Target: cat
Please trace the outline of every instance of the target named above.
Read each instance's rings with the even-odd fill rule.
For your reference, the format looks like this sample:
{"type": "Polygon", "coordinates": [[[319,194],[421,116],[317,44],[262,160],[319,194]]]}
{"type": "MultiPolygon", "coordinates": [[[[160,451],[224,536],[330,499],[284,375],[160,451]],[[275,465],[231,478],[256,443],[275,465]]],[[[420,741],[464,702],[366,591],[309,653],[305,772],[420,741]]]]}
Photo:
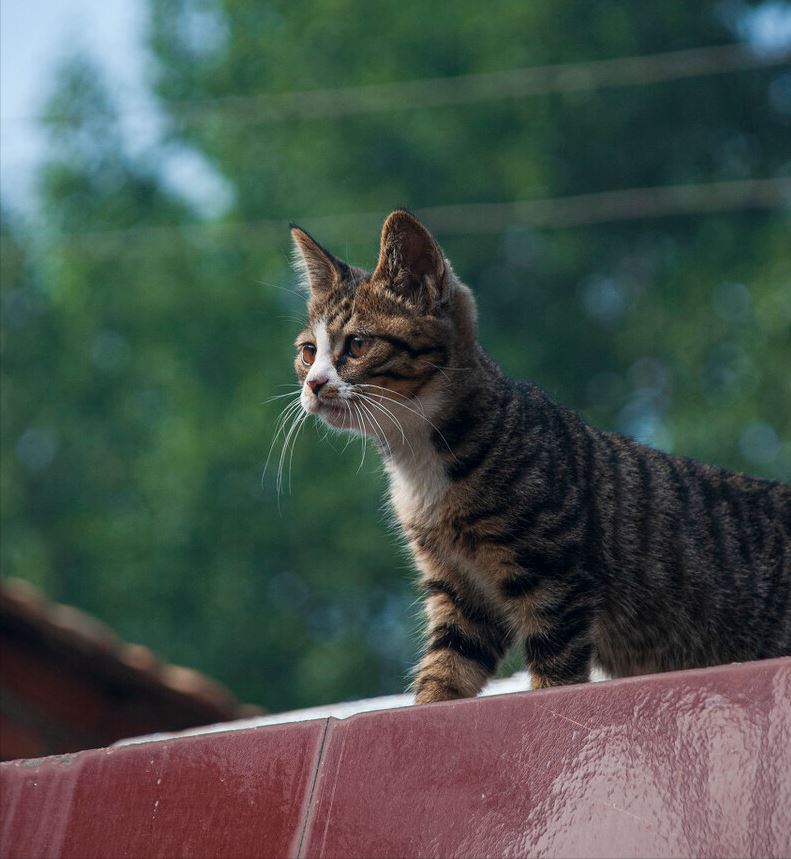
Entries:
{"type": "Polygon", "coordinates": [[[377,267],[370,273],[339,260],[299,227],[292,225],[296,262],[308,294],[308,324],[296,339],[295,365],[302,408],[334,428],[372,437],[380,448],[389,480],[390,501],[419,568],[427,619],[425,647],[412,683],[417,704],[475,696],[496,670],[507,649],[519,642],[535,689],[587,681],[594,666],[613,678],[791,654],[791,487],[659,452],[621,435],[591,428],[575,412],[556,404],[536,385],[509,380],[476,341],[476,305],[471,290],[460,282],[431,233],[409,212],[397,209],[384,221],[377,267]]]}

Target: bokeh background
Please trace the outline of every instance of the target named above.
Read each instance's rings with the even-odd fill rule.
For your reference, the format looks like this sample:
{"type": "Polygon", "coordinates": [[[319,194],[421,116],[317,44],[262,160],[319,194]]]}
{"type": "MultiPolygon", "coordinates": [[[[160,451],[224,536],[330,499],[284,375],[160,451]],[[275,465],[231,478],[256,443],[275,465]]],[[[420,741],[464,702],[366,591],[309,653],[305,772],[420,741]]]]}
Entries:
{"type": "Polygon", "coordinates": [[[309,425],[299,437],[283,495],[275,491],[276,466],[263,473],[282,399],[292,383],[291,344],[304,310],[289,265],[288,221],[296,220],[342,257],[366,267],[375,262],[380,221],[394,207],[407,206],[422,215],[479,299],[482,343],[510,374],[535,381],[600,427],[621,431],[669,451],[776,479],[791,480],[791,3],[724,0],[453,2],[330,0],[111,0],[68,4],[3,0],[2,249],[2,570],[103,618],[124,637],[223,680],[239,697],[274,710],[400,691],[418,647],[412,568],[382,506],[384,483],[375,456],[309,425]],[[63,28],[54,49],[32,54],[45,19],[63,28]],[[141,70],[134,86],[118,83],[125,58],[141,70]]]}

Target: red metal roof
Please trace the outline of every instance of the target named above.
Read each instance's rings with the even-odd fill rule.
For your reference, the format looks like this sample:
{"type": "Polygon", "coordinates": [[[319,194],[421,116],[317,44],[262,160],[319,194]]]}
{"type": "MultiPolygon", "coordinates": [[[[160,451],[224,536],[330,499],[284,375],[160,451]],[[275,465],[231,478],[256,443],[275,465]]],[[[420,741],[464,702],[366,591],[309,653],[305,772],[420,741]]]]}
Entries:
{"type": "Polygon", "coordinates": [[[241,706],[226,688],[196,671],[161,662],[146,646],[123,643],[104,623],[74,607],[49,601],[35,588],[24,580],[0,578],[0,704],[0,759],[75,751],[113,742],[121,738],[157,731],[176,730],[262,712],[260,708],[241,706]]]}
{"type": "Polygon", "coordinates": [[[5,857],[268,857],[701,856],[788,857],[791,851],[791,658],[358,715],[346,720],[329,719],[188,737],[1,765],[0,853],[5,857]]]}

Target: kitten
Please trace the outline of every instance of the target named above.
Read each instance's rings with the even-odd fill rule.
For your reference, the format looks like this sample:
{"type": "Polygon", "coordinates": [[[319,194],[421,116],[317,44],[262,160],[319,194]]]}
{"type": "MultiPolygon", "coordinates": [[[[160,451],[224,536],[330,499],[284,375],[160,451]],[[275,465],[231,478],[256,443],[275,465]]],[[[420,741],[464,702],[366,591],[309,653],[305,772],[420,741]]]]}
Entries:
{"type": "Polygon", "coordinates": [[[425,652],[417,668],[414,687],[418,704],[476,695],[491,676],[510,644],[520,642],[535,688],[587,681],[594,665],[614,677],[791,654],[791,486],[750,477],[653,450],[623,436],[590,428],[576,413],[552,402],[537,386],[507,379],[476,341],[476,307],[471,291],[458,280],[435,240],[414,215],[395,210],[384,223],[377,267],[371,274],[340,261],[298,227],[292,227],[297,262],[309,291],[307,328],[297,337],[295,365],[303,408],[331,426],[375,438],[383,454],[393,506],[420,569],[428,622],[425,652]]]}

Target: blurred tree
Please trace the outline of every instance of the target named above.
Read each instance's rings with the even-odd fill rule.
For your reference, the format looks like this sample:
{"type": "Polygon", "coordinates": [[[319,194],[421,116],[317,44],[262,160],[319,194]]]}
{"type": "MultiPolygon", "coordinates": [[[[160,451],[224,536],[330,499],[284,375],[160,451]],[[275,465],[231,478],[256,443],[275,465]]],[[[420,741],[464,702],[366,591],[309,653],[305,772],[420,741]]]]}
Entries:
{"type": "MultiPolygon", "coordinates": [[[[288,236],[270,220],[387,211],[393,208],[550,197],[624,188],[778,175],[787,169],[791,79],[788,70],[763,70],[596,91],[361,113],[327,112],[277,119],[258,95],[446,76],[656,52],[728,42],[749,7],[675,0],[661,4],[460,2],[427,10],[415,0],[372,5],[345,0],[295,4],[279,0],[150,0],[153,74],[172,149],[201,153],[233,191],[228,226],[189,227],[197,215],[165,187],[155,155],[129,157],[100,74],[81,60],[67,67],[51,104],[52,157],[42,174],[40,233],[35,243],[3,217],[3,568],[105,617],[124,637],[145,641],[168,657],[214,673],[242,696],[275,709],[399,690],[415,649],[410,566],[380,509],[383,484],[373,454],[306,426],[293,450],[293,492],[277,499],[278,443],[265,479],[260,479],[281,404],[291,402],[291,344],[303,308],[287,266],[288,236]]],[[[666,449],[775,478],[791,478],[791,263],[787,254],[788,216],[777,212],[741,212],[539,230],[515,227],[501,234],[438,235],[458,271],[479,295],[483,343],[512,375],[532,378],[601,427],[620,429],[666,449]]],[[[377,217],[328,219],[318,237],[355,263],[372,264],[376,254],[377,217]]]]}

